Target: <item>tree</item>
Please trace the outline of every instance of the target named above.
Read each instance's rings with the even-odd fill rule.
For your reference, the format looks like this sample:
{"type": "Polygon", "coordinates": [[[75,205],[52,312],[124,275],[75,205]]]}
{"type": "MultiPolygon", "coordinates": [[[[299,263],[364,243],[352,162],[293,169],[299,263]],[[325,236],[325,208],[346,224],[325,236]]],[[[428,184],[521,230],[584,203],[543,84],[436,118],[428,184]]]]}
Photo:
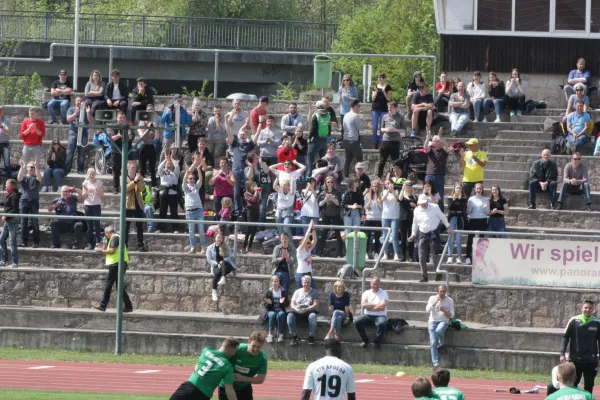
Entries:
{"type": "MultiPolygon", "coordinates": [[[[440,39],[436,31],[433,2],[418,0],[378,0],[370,5],[358,7],[353,14],[342,18],[338,30],[338,37],[333,46],[332,52],[421,55],[434,55],[438,57],[438,72],[441,67],[439,63],[440,39]]],[[[422,71],[425,80],[431,83],[436,79],[432,77],[433,61],[420,59],[400,59],[341,57],[335,57],[335,70],[352,74],[356,83],[362,76],[362,64],[369,64],[373,65],[373,77],[380,72],[386,72],[388,83],[393,87],[393,99],[404,101],[405,86],[412,78],[414,71],[422,71]]]]}

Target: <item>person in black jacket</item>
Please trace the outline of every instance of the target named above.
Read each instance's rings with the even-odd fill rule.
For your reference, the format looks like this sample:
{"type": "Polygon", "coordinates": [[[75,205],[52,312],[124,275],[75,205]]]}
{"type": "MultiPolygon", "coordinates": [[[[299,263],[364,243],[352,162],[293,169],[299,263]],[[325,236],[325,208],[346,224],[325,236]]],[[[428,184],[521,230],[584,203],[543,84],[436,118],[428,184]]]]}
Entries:
{"type": "MultiPolygon", "coordinates": [[[[114,149],[112,150],[113,170],[113,193],[115,194],[119,193],[122,162],[122,154],[114,149]]],[[[131,150],[132,146],[133,136],[133,132],[123,129],[109,129],[109,135],[114,144],[117,149],[121,150],[123,145],[123,139],[127,133],[128,145],[128,149],[131,150]]],[[[119,111],[117,114],[117,125],[126,126],[126,114],[119,111]]]]}
{"type": "Polygon", "coordinates": [[[125,113],[127,112],[129,91],[126,85],[120,81],[120,73],[118,69],[113,69],[111,73],[111,82],[106,87],[105,98],[100,109],[105,108],[119,110],[125,113]]]}
{"type": "MultiPolygon", "coordinates": [[[[0,261],[0,267],[17,268],[18,264],[17,239],[17,229],[18,219],[15,217],[10,217],[4,216],[1,218],[4,223],[0,237],[0,243],[2,250],[2,258],[0,261]],[[7,247],[7,241],[9,233],[11,240],[11,249],[12,263],[7,265],[8,260],[7,247]]],[[[7,179],[6,184],[7,196],[4,203],[4,213],[9,214],[18,214],[19,212],[20,193],[17,189],[17,182],[13,179],[7,179]]]]}
{"type": "Polygon", "coordinates": [[[278,275],[273,275],[271,278],[272,287],[268,291],[265,296],[265,301],[264,306],[267,312],[268,324],[268,331],[267,342],[272,343],[273,341],[273,332],[275,328],[275,323],[277,320],[278,332],[279,332],[277,342],[283,342],[286,319],[286,307],[288,307],[290,303],[286,289],[280,286],[280,281],[278,275]]]}
{"type": "Polygon", "coordinates": [[[138,110],[145,111],[148,104],[154,104],[153,94],[153,90],[151,88],[147,87],[145,78],[141,77],[137,79],[137,86],[132,92],[133,100],[131,104],[131,108],[130,121],[133,122],[135,121],[136,113],[138,110]]]}
{"type": "Polygon", "coordinates": [[[548,191],[550,195],[550,208],[554,209],[556,205],[556,189],[557,185],[558,171],[556,163],[550,159],[551,157],[551,153],[549,149],[544,149],[541,154],[541,159],[534,161],[530,169],[529,192],[529,209],[536,209],[536,193],[539,191],[548,191]]]}
{"type": "Polygon", "coordinates": [[[563,336],[560,353],[560,362],[567,362],[566,351],[569,344],[568,360],[574,364],[576,369],[577,378],[573,386],[577,386],[583,374],[584,380],[584,389],[590,393],[593,393],[594,382],[597,372],[597,368],[599,361],[598,353],[600,346],[600,320],[592,315],[595,310],[595,303],[590,300],[585,300],[582,305],[582,314],[571,318],[568,323],[563,336]]]}
{"type": "Polygon", "coordinates": [[[53,191],[49,189],[50,178],[53,177],[56,182],[57,183],[57,192],[62,185],[62,179],[65,175],[66,165],[67,151],[56,137],[52,142],[52,146],[48,153],[47,162],[48,166],[45,170],[43,176],[43,184],[41,192],[53,191]]]}

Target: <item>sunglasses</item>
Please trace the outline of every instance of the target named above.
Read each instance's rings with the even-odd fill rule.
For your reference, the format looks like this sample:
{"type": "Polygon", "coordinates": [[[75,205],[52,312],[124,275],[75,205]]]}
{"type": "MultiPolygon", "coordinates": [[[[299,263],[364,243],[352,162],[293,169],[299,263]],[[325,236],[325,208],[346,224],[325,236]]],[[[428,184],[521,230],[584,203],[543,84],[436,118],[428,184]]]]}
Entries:
{"type": "Polygon", "coordinates": [[[350,81],[350,79],[343,79],[343,81],[350,81]]]}
{"type": "Polygon", "coordinates": [[[573,160],[581,160],[581,158],[573,158],[573,160]]]}
{"type": "Polygon", "coordinates": [[[35,169],[35,166],[28,166],[28,169],[35,169]]]}
{"type": "Polygon", "coordinates": [[[583,89],[576,89],[576,92],[583,92],[583,89]]]}

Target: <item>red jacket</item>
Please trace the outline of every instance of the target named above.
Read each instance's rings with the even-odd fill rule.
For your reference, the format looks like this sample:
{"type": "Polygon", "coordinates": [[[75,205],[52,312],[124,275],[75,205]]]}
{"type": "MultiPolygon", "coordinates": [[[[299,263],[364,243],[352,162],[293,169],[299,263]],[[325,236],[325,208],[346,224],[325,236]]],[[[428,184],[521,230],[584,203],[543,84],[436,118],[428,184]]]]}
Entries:
{"type": "MultiPolygon", "coordinates": [[[[290,147],[288,148],[282,147],[277,150],[278,163],[283,163],[286,161],[292,161],[292,167],[292,171],[296,169],[296,165],[293,162],[293,161],[297,159],[297,150],[290,147]],[[287,153],[286,155],[286,151],[287,149],[287,153]]],[[[283,170],[283,166],[282,165],[279,169],[283,170]]]]}
{"type": "Polygon", "coordinates": [[[44,120],[40,119],[36,119],[35,123],[28,118],[22,122],[20,132],[20,136],[22,139],[24,145],[35,146],[42,146],[42,141],[46,133],[44,120]],[[39,134],[32,128],[26,135],[25,132],[32,124],[35,124],[37,128],[42,134],[39,134]]]}

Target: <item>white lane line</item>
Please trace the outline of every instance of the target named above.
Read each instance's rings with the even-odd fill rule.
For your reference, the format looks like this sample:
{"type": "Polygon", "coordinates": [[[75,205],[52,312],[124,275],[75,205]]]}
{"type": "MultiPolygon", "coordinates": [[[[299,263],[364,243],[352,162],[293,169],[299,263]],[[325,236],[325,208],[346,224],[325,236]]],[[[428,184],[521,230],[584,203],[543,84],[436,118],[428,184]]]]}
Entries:
{"type": "Polygon", "coordinates": [[[28,367],[27,369],[33,370],[37,370],[48,369],[55,368],[55,366],[37,366],[33,367],[28,367]]]}
{"type": "Polygon", "coordinates": [[[364,383],[373,382],[376,380],[372,379],[359,379],[361,380],[356,380],[355,383],[364,383]]]}
{"type": "Polygon", "coordinates": [[[142,370],[140,371],[136,371],[133,373],[140,374],[148,374],[161,372],[161,370],[142,370]]]}

